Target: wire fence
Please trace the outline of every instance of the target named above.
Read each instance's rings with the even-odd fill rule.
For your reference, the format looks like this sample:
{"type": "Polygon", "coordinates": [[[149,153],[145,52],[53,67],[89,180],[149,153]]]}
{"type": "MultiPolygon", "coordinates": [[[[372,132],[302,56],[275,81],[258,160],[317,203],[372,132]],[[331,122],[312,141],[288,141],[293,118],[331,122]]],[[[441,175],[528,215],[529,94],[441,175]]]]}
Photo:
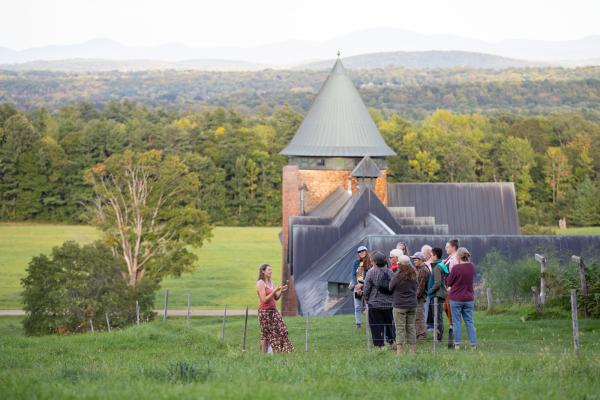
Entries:
{"type": "MultiPolygon", "coordinates": [[[[549,354],[578,354],[582,352],[600,352],[600,321],[591,319],[580,319],[581,312],[577,311],[577,294],[573,290],[568,298],[571,302],[571,319],[529,319],[515,317],[511,322],[496,318],[493,314],[477,313],[474,322],[476,334],[476,352],[499,355],[520,355],[526,353],[549,354]]],[[[394,323],[380,324],[369,324],[368,310],[362,316],[362,325],[357,327],[353,316],[332,317],[324,316],[313,317],[308,316],[285,318],[288,332],[296,352],[318,353],[350,351],[396,351],[401,329],[397,331],[394,323]],[[373,332],[381,332],[378,340],[373,340],[373,332]]],[[[261,332],[256,310],[248,308],[232,310],[225,304],[222,310],[212,310],[209,314],[198,317],[193,314],[206,312],[192,309],[191,297],[187,296],[187,309],[169,310],[170,293],[166,289],[164,297],[164,306],[158,316],[163,322],[172,318],[183,324],[185,329],[203,332],[231,350],[246,352],[261,352],[261,332]]],[[[426,338],[416,341],[416,353],[440,354],[455,352],[456,332],[451,331],[447,315],[442,313],[442,336],[438,339],[434,333],[437,329],[436,316],[432,316],[434,324],[427,324],[426,338]]],[[[89,332],[94,333],[100,330],[111,332],[110,313],[105,314],[106,325],[95,329],[93,320],[89,321],[89,332]]],[[[461,325],[461,351],[470,349],[469,336],[463,321],[461,325]]],[[[146,323],[139,316],[139,305],[136,304],[136,324],[146,323]]],[[[407,351],[410,346],[408,337],[402,350],[407,351]]],[[[416,323],[404,328],[419,329],[416,323]]]]}

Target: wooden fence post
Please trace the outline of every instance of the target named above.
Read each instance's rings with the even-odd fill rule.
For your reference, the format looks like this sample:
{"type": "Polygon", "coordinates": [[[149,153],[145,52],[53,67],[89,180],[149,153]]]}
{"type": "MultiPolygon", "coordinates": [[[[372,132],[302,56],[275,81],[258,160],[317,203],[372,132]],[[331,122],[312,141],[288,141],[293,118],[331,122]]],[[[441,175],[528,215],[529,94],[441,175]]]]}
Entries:
{"type": "Polygon", "coordinates": [[[94,328],[92,319],[89,319],[90,329],[91,327],[91,333],[93,334],[94,332],[94,328]]]}
{"type": "Polygon", "coordinates": [[[585,265],[583,257],[574,255],[572,255],[572,261],[578,264],[580,280],[581,292],[583,296],[586,301],[584,301],[584,311],[585,317],[589,316],[587,304],[588,296],[588,288],[586,280],[585,271],[585,265]]]}
{"type": "Polygon", "coordinates": [[[488,287],[487,289],[486,287],[487,303],[487,309],[488,311],[492,310],[493,306],[493,300],[492,293],[492,289],[488,287]]]}
{"type": "Polygon", "coordinates": [[[546,290],[546,284],[545,280],[546,272],[546,263],[547,261],[544,255],[535,254],[535,258],[540,264],[540,270],[541,268],[540,277],[540,296],[539,294],[540,305],[541,307],[545,306],[547,293],[546,290]]]}
{"type": "Polygon", "coordinates": [[[187,299],[187,319],[188,323],[190,322],[191,312],[191,292],[188,292],[187,299]]]}
{"type": "Polygon", "coordinates": [[[140,301],[136,300],[136,322],[138,326],[140,323],[140,311],[139,302],[140,301]]]}
{"type": "Polygon", "coordinates": [[[574,288],[571,292],[571,304],[572,318],[573,336],[574,348],[576,355],[579,355],[580,346],[579,335],[578,319],[577,312],[577,302],[576,291],[574,288]]]}
{"type": "Polygon", "coordinates": [[[535,308],[536,312],[540,313],[539,298],[537,287],[531,287],[532,297],[532,302],[535,308]]]}
{"type": "Polygon", "coordinates": [[[164,320],[165,322],[167,318],[168,308],[168,289],[165,289],[164,306],[163,322],[164,320]]]}
{"type": "Polygon", "coordinates": [[[305,337],[305,352],[308,353],[309,349],[309,314],[307,311],[306,318],[305,337]]]}
{"type": "Polygon", "coordinates": [[[369,317],[368,306],[369,305],[365,304],[365,311],[366,320],[365,327],[366,339],[367,351],[371,351],[371,347],[370,332],[369,317]]]}
{"type": "Polygon", "coordinates": [[[223,318],[221,333],[220,340],[222,342],[224,342],[225,328],[226,321],[227,315],[227,304],[225,304],[223,318]]]}
{"type": "Polygon", "coordinates": [[[437,296],[435,297],[434,298],[434,312],[433,321],[434,325],[433,334],[433,353],[436,354],[437,352],[437,346],[438,326],[438,300],[437,296]]]}
{"type": "Polygon", "coordinates": [[[248,306],[246,306],[245,313],[245,317],[243,334],[242,349],[243,352],[247,351],[246,350],[247,331],[248,315],[248,306]]]}
{"type": "Polygon", "coordinates": [[[105,313],[105,314],[107,325],[108,332],[111,332],[111,327],[109,318],[108,313],[105,313]]]}

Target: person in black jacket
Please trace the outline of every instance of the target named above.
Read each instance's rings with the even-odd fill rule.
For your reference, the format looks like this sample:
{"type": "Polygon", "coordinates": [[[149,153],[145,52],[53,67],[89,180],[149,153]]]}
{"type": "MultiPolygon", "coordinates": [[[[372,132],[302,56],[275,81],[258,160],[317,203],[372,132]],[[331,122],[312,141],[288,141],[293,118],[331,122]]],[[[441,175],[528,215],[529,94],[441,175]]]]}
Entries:
{"type": "Polygon", "coordinates": [[[392,293],[393,305],[393,317],[396,329],[396,335],[397,353],[402,355],[405,342],[408,343],[410,353],[414,353],[416,345],[416,327],[417,291],[417,274],[415,270],[411,265],[410,257],[404,255],[398,258],[398,268],[388,287],[392,293]]]}
{"type": "Polygon", "coordinates": [[[395,331],[393,323],[392,304],[392,296],[389,290],[389,285],[393,275],[387,265],[387,258],[383,253],[376,251],[373,255],[373,267],[368,270],[365,279],[365,289],[364,294],[367,305],[368,322],[371,329],[372,339],[375,346],[383,349],[386,341],[392,347],[395,339],[395,331]]]}

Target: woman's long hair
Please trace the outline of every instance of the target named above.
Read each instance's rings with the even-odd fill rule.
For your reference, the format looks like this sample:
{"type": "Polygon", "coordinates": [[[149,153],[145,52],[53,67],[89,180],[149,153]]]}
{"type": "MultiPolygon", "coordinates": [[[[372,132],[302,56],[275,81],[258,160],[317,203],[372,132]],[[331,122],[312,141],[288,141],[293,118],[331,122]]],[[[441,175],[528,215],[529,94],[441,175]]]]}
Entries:
{"type": "Polygon", "coordinates": [[[404,264],[405,263],[399,263],[398,268],[399,279],[403,281],[415,281],[417,280],[417,276],[416,271],[412,266],[404,264]]]}
{"type": "Polygon", "coordinates": [[[366,253],[365,257],[361,259],[359,256],[359,261],[362,261],[364,270],[366,271],[371,268],[372,262],[370,255],[368,251],[366,251],[366,253]]]}
{"type": "Polygon", "coordinates": [[[259,267],[259,271],[258,280],[262,280],[262,281],[266,282],[265,276],[264,275],[264,271],[271,265],[267,264],[263,264],[259,267]]]}

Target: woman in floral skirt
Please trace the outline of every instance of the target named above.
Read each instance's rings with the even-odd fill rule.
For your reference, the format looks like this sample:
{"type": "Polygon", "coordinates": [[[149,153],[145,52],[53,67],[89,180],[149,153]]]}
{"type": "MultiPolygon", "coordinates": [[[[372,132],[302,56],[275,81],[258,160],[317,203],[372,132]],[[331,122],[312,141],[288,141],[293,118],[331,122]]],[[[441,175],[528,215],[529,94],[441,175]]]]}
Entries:
{"type": "Polygon", "coordinates": [[[271,281],[272,271],[272,267],[267,264],[262,264],[259,269],[259,274],[256,286],[257,293],[259,298],[258,315],[261,332],[261,351],[267,352],[269,345],[272,347],[273,352],[290,352],[294,351],[294,347],[288,337],[288,330],[280,314],[276,308],[276,301],[280,298],[282,293],[288,290],[288,285],[280,285],[274,288],[271,281]]]}

